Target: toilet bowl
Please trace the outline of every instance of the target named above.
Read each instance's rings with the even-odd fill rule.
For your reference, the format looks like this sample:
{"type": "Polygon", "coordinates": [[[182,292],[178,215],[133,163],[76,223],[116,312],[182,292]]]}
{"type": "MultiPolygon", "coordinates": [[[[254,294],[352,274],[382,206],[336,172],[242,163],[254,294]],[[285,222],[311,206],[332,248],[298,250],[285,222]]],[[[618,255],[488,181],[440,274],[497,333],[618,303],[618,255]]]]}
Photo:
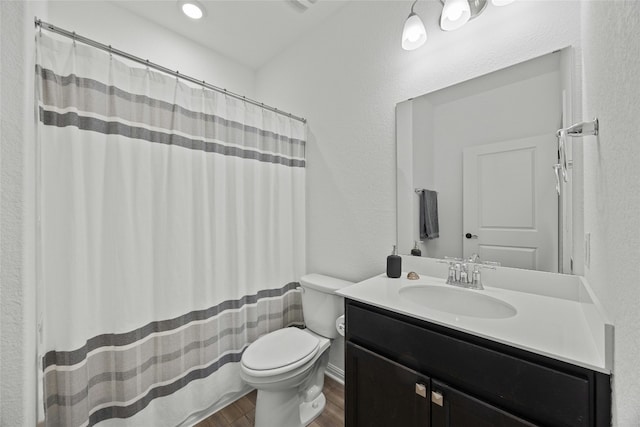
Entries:
{"type": "Polygon", "coordinates": [[[248,346],[241,358],[241,377],[248,384],[258,390],[256,405],[255,427],[301,427],[310,424],[324,409],[326,401],[322,391],[324,380],[324,373],[328,363],[331,340],[339,336],[334,323],[343,312],[343,302],[341,297],[335,295],[335,291],[353,283],[321,275],[311,274],[302,277],[300,281],[304,316],[306,328],[287,327],[264,335],[248,346]]]}

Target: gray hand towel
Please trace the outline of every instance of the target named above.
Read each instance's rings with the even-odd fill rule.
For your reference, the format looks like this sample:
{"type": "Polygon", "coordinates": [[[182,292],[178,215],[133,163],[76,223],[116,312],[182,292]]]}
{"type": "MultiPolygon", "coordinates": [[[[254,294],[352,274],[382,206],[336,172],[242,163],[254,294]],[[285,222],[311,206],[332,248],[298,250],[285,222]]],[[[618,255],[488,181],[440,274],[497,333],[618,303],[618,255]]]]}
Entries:
{"type": "Polygon", "coordinates": [[[419,231],[421,240],[428,239],[434,239],[439,237],[438,209],[437,208],[437,192],[430,190],[423,190],[420,194],[419,231]]]}

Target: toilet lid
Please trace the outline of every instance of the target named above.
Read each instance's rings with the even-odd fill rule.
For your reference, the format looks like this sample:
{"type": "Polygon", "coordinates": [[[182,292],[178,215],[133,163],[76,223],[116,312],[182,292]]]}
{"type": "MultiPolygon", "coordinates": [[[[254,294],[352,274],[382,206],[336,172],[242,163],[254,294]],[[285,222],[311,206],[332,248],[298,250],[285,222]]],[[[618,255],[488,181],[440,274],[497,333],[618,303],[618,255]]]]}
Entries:
{"type": "Polygon", "coordinates": [[[279,368],[290,365],[315,354],[319,345],[319,339],[308,333],[300,329],[293,327],[288,327],[267,334],[259,338],[247,348],[242,357],[242,363],[248,368],[254,370],[270,370],[279,368]]]}

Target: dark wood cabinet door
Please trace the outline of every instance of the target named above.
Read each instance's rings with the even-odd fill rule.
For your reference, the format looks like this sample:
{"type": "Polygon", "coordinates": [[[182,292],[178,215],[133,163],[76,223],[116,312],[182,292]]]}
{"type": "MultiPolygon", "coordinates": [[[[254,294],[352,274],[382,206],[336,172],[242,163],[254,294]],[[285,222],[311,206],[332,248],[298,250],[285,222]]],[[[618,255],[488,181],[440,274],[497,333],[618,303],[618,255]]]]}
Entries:
{"type": "Polygon", "coordinates": [[[352,343],[346,342],[346,382],[345,389],[346,427],[428,427],[430,422],[430,398],[431,394],[429,378],[403,366],[378,355],[352,343]]]}
{"type": "Polygon", "coordinates": [[[478,427],[529,427],[537,425],[529,422],[452,388],[444,384],[434,380],[432,383],[433,396],[431,404],[431,427],[467,427],[471,426],[478,427]]]}

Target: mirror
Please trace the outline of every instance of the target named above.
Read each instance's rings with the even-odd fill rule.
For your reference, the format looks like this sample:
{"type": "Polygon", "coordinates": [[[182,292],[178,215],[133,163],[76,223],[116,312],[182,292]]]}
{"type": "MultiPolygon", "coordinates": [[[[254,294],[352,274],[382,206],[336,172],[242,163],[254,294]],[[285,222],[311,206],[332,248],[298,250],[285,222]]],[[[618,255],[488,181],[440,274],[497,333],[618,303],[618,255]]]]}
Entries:
{"type": "Polygon", "coordinates": [[[567,141],[566,154],[569,167],[566,179],[562,177],[556,131],[572,123],[572,49],[568,48],[399,103],[396,107],[397,173],[397,241],[400,254],[410,254],[416,241],[422,256],[441,258],[446,256],[467,258],[476,252],[482,261],[496,261],[505,266],[568,273],[573,273],[573,237],[576,183],[571,141],[567,141]],[[432,238],[434,230],[420,217],[422,190],[434,190],[436,202],[429,198],[422,210],[432,210],[426,214],[427,222],[437,203],[438,237],[432,238]]]}

